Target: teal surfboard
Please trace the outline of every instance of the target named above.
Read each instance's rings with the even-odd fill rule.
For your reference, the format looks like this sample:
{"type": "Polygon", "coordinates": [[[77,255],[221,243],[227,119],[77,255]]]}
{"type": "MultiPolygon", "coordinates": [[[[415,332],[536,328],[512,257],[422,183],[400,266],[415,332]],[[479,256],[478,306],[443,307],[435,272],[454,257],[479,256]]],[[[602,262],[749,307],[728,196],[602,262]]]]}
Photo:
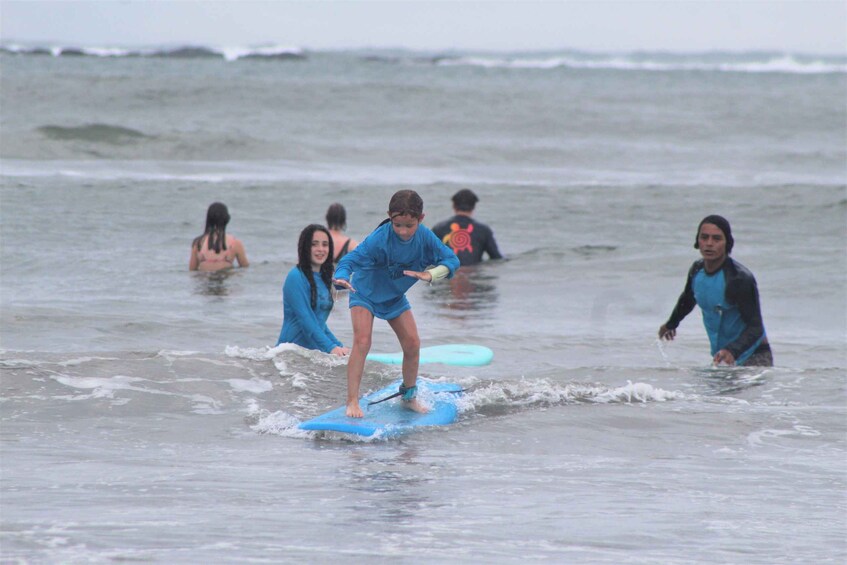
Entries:
{"type": "MultiPolygon", "coordinates": [[[[487,347],[473,344],[448,344],[420,348],[420,364],[435,363],[458,366],[482,366],[490,363],[493,358],[493,351],[487,347]]],[[[367,356],[368,360],[389,364],[402,364],[403,352],[397,353],[372,353],[367,356]]]]}
{"type": "Polygon", "coordinates": [[[346,405],[299,424],[299,429],[314,431],[332,431],[369,437],[392,438],[422,427],[447,425],[456,421],[458,413],[456,401],[463,389],[460,385],[449,383],[437,383],[418,378],[418,397],[421,402],[431,408],[428,413],[422,414],[405,407],[398,397],[381,403],[368,406],[368,402],[379,400],[396,393],[402,381],[399,380],[359,400],[364,414],[364,418],[351,418],[346,416],[346,405]]]}

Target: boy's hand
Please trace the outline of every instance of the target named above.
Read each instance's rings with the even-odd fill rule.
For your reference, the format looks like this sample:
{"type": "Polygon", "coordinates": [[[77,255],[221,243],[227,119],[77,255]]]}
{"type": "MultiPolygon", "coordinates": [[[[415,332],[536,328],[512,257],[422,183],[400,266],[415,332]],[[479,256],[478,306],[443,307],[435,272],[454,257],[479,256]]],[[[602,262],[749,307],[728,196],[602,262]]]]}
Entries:
{"type": "Polygon", "coordinates": [[[348,290],[352,292],[356,292],[355,290],[352,286],[347,280],[341,279],[332,279],[333,284],[337,286],[339,286],[348,290]]]}
{"type": "Polygon", "coordinates": [[[730,366],[734,366],[736,362],[735,357],[726,349],[722,349],[714,356],[713,361],[714,365],[718,366],[723,365],[730,366]]]}
{"type": "Polygon", "coordinates": [[[406,276],[412,277],[427,282],[432,282],[432,277],[431,273],[427,272],[428,271],[421,272],[405,270],[402,273],[406,276]]]}
{"type": "Polygon", "coordinates": [[[663,324],[659,329],[658,334],[659,338],[670,341],[673,340],[676,334],[676,330],[667,328],[666,324],[663,324]]]}

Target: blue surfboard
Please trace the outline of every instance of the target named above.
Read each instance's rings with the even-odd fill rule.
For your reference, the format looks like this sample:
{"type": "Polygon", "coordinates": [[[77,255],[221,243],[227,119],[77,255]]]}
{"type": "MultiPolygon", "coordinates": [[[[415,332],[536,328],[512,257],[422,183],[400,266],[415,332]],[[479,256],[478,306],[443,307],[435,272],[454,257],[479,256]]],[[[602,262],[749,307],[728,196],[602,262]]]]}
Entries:
{"type": "MultiPolygon", "coordinates": [[[[473,344],[448,344],[420,348],[420,364],[435,363],[458,366],[480,366],[489,364],[493,358],[493,351],[487,347],[473,344]]],[[[402,364],[403,353],[372,353],[367,356],[368,360],[389,364],[402,364]]]]}
{"type": "Polygon", "coordinates": [[[399,399],[393,399],[377,404],[368,406],[368,402],[379,400],[396,393],[402,381],[400,380],[359,400],[364,414],[363,418],[346,417],[346,405],[299,424],[299,429],[314,431],[331,431],[370,437],[390,438],[404,434],[421,427],[447,425],[456,421],[458,413],[456,399],[463,389],[460,385],[449,383],[437,383],[418,378],[418,399],[431,409],[428,413],[422,414],[405,407],[399,399]]]}

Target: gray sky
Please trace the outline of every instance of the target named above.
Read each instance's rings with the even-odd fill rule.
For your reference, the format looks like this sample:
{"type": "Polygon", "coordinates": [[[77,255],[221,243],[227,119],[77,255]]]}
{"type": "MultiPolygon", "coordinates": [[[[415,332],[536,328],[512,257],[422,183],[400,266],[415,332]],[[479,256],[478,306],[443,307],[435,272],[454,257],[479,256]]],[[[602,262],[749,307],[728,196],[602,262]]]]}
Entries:
{"type": "Polygon", "coordinates": [[[401,47],[436,50],[448,49],[533,50],[572,48],[593,51],[666,50],[680,52],[714,50],[767,50],[847,54],[847,0],[715,0],[665,1],[639,0],[466,2],[457,0],[429,1],[386,0],[382,1],[302,1],[155,0],[0,0],[0,40],[100,47],[184,44],[188,43],[215,46],[243,46],[267,43],[316,49],[354,47],[401,47]]]}

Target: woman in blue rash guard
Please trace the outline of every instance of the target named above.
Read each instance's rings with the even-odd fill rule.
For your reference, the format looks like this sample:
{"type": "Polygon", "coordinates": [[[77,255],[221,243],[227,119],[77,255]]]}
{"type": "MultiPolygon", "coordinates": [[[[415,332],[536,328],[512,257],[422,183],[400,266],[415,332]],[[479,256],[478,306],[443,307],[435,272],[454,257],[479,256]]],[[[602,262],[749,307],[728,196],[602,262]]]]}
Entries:
{"type": "Polygon", "coordinates": [[[281,343],[294,343],[305,348],[318,350],[340,356],[346,356],[349,352],[327,327],[326,321],[333,307],[332,285],[333,263],[333,247],[330,233],[324,226],[313,224],[306,227],[300,234],[298,245],[298,265],[291,269],[286,278],[283,288],[283,297],[284,319],[277,345],[281,343]]]}
{"type": "Polygon", "coordinates": [[[696,305],[700,306],[706,331],[710,340],[713,363],[717,365],[773,366],[773,358],[763,324],[756,281],[752,273],[745,267],[729,257],[734,243],[730,225],[726,219],[717,215],[711,215],[704,218],[698,227],[694,247],[700,251],[702,258],[694,262],[689,271],[685,287],[668,321],[659,328],[659,339],[673,340],[679,323],[696,305]]]}

